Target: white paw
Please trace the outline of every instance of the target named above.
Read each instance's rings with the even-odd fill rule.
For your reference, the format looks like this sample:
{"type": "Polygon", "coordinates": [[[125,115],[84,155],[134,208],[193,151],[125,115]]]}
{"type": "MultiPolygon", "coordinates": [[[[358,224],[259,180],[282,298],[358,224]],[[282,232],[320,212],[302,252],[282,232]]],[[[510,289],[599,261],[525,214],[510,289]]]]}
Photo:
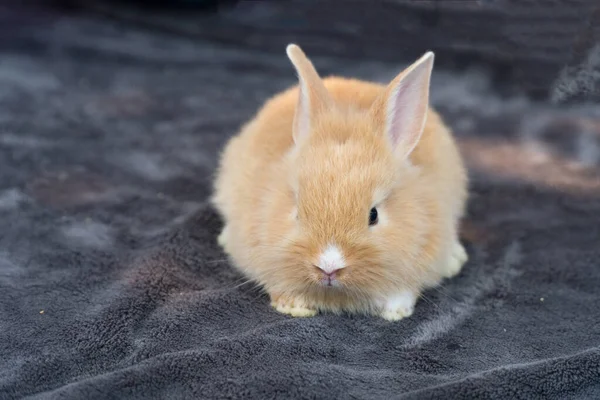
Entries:
{"type": "Polygon", "coordinates": [[[412,315],[416,301],[416,297],[414,293],[409,291],[403,291],[396,295],[390,297],[385,301],[381,315],[381,317],[389,321],[397,321],[412,315]]]}
{"type": "Polygon", "coordinates": [[[317,315],[317,310],[310,308],[302,301],[298,299],[292,299],[285,296],[278,296],[272,300],[271,304],[278,312],[289,315],[293,317],[311,317],[317,315]]]}
{"type": "Polygon", "coordinates": [[[225,247],[227,242],[226,233],[227,235],[227,228],[225,227],[220,234],[217,239],[218,244],[222,247],[225,247]]]}
{"type": "Polygon", "coordinates": [[[446,269],[443,271],[445,277],[450,278],[456,276],[461,270],[464,265],[468,259],[468,255],[466,251],[462,245],[457,241],[454,245],[450,258],[444,267],[446,269]]]}

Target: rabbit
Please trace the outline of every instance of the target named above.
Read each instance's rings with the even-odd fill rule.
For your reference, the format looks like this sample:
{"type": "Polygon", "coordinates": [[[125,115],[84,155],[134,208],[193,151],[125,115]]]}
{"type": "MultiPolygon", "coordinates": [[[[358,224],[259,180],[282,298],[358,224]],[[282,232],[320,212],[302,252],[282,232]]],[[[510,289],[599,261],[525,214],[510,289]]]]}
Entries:
{"type": "Polygon", "coordinates": [[[309,317],[321,313],[370,315],[394,321],[411,316],[422,291],[458,274],[469,258],[459,239],[458,231],[468,198],[468,177],[460,152],[450,131],[440,116],[429,105],[430,79],[434,61],[434,52],[428,52],[394,78],[388,85],[336,76],[322,78],[299,46],[290,43],[285,50],[298,76],[298,84],[270,98],[224,147],[216,170],[211,202],[225,224],[217,240],[233,266],[268,293],[272,306],[279,312],[296,317],[309,317]]]}

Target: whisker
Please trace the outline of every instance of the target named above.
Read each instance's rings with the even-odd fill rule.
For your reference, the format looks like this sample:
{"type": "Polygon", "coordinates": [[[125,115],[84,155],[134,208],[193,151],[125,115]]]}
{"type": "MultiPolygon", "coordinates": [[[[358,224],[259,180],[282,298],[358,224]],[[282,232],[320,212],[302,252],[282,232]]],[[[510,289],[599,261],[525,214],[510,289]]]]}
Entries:
{"type": "Polygon", "coordinates": [[[229,259],[225,258],[224,259],[220,259],[208,261],[205,262],[205,264],[215,264],[225,262],[229,262],[229,259]]]}

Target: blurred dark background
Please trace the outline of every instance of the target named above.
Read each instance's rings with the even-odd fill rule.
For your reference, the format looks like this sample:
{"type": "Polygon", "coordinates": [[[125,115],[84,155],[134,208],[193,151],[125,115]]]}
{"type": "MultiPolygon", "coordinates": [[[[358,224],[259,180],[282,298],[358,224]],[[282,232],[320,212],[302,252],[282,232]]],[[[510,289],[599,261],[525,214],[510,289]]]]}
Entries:
{"type": "Polygon", "coordinates": [[[600,104],[600,0],[416,0],[276,0],[266,1],[150,0],[0,0],[0,347],[0,399],[43,398],[282,398],[417,398],[546,398],[600,398],[599,298],[600,276],[600,104]],[[222,147],[271,95],[298,82],[284,50],[289,42],[301,44],[321,72],[386,82],[428,49],[437,52],[430,100],[454,132],[470,173],[469,206],[461,234],[471,257],[461,276],[424,295],[415,316],[398,325],[361,317],[325,316],[308,321],[281,317],[229,264],[215,240],[223,223],[207,202],[222,147]]]}
{"type": "Polygon", "coordinates": [[[367,60],[410,62],[429,48],[439,55],[437,62],[447,68],[463,69],[477,63],[491,70],[495,85],[501,93],[523,91],[533,98],[561,104],[600,100],[600,1],[592,0],[391,0],[384,1],[362,0],[277,0],[259,1],[213,0],[31,0],[19,2],[0,1],[0,21],[1,45],[35,48],[42,39],[34,31],[68,14],[94,18],[110,19],[121,24],[134,25],[138,28],[177,35],[193,40],[209,40],[225,47],[239,47],[279,54],[286,44],[293,41],[300,43],[311,55],[345,57],[352,63],[367,60]]]}

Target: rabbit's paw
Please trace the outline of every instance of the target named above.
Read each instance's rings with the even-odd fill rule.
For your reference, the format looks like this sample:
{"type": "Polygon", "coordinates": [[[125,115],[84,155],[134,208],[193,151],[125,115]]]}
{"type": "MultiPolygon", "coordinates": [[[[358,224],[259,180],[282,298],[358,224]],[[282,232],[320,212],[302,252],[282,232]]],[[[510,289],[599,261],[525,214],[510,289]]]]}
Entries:
{"type": "Polygon", "coordinates": [[[454,245],[450,258],[446,264],[445,264],[443,273],[446,278],[451,278],[459,274],[462,268],[468,259],[468,255],[466,251],[460,242],[456,241],[454,245]]]}
{"type": "Polygon", "coordinates": [[[296,298],[291,298],[287,296],[281,295],[271,295],[271,304],[278,312],[289,315],[293,317],[311,317],[317,315],[317,310],[309,307],[307,305],[303,300],[296,298]]]}
{"type": "Polygon", "coordinates": [[[225,226],[222,231],[219,235],[217,239],[217,241],[220,246],[224,248],[226,245],[227,241],[227,237],[228,231],[227,226],[225,226]]]}
{"type": "Polygon", "coordinates": [[[416,301],[416,297],[414,293],[409,291],[403,291],[394,296],[390,296],[384,303],[381,315],[382,318],[389,321],[397,321],[410,316],[413,314],[414,308],[416,301]]]}

